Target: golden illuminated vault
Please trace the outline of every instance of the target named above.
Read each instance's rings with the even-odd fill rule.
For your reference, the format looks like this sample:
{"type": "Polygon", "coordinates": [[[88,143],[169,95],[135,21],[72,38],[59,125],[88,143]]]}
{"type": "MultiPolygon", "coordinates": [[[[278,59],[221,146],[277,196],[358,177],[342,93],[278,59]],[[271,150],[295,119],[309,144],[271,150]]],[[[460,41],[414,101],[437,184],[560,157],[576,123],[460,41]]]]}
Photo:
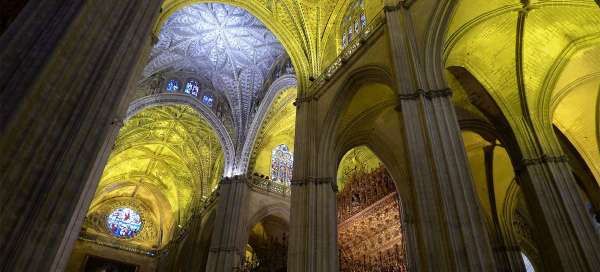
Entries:
{"type": "MultiPolygon", "coordinates": [[[[599,43],[600,39],[600,11],[595,1],[531,1],[526,5],[517,0],[489,1],[460,1],[448,31],[445,49],[446,67],[458,66],[466,69],[485,87],[506,116],[512,128],[518,131],[522,129],[522,122],[529,116],[538,134],[554,137],[553,125],[562,131],[574,144],[577,149],[585,158],[597,179],[600,175],[600,161],[598,145],[598,106],[596,98],[600,87],[599,43]]],[[[545,144],[546,140],[541,137],[546,153],[553,154],[558,147],[545,144]]],[[[518,138],[523,146],[527,146],[526,140],[518,138]]]]}
{"type": "MultiPolygon", "coordinates": [[[[189,218],[192,205],[197,205],[211,194],[216,187],[223,171],[223,153],[218,139],[210,125],[192,107],[181,105],[151,107],[138,113],[125,122],[108,161],[90,209],[89,214],[95,214],[99,208],[105,212],[119,206],[129,206],[139,211],[144,221],[145,229],[154,228],[154,236],[161,232],[166,233],[156,244],[160,245],[168,241],[170,233],[175,225],[184,225],[189,218]],[[108,210],[105,206],[111,206],[108,210]]],[[[144,230],[140,235],[144,238],[144,230]]],[[[151,241],[157,237],[150,237],[151,241]]]]}

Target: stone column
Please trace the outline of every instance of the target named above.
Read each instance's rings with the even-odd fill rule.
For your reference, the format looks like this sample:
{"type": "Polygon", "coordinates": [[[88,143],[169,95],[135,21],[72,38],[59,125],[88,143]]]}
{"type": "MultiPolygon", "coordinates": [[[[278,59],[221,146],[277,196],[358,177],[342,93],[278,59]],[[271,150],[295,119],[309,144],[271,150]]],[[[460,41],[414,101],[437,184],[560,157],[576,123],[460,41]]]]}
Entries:
{"type": "Polygon", "coordinates": [[[208,257],[206,271],[217,271],[230,272],[240,268],[241,262],[244,256],[245,246],[242,241],[247,240],[248,232],[247,226],[248,188],[246,176],[235,176],[231,178],[224,178],[219,185],[219,197],[217,207],[215,222],[215,228],[212,235],[211,244],[208,257]]]}
{"type": "Polygon", "coordinates": [[[108,154],[126,108],[126,99],[128,91],[141,74],[143,56],[150,43],[150,33],[160,8],[161,0],[139,1],[106,0],[98,1],[69,0],[49,0],[45,1],[29,1],[22,13],[0,38],[0,204],[0,271],[58,271],[63,270],[94,192],[108,154]]]}
{"type": "Polygon", "coordinates": [[[290,237],[290,242],[288,250],[288,271],[338,271],[337,236],[336,197],[335,182],[333,178],[308,178],[306,179],[296,180],[292,181],[291,196],[290,237]]]}
{"type": "Polygon", "coordinates": [[[523,152],[525,157],[521,162],[517,172],[529,211],[533,218],[535,225],[534,237],[543,261],[544,269],[551,271],[596,271],[600,265],[600,239],[587,212],[582,198],[578,191],[576,181],[566,158],[560,149],[558,142],[551,132],[541,133],[532,129],[524,122],[521,129],[528,133],[520,133],[523,152]]]}
{"type": "Polygon", "coordinates": [[[421,58],[409,7],[399,5],[386,7],[385,12],[395,78],[399,94],[398,109],[401,113],[407,160],[411,176],[412,205],[419,257],[418,271],[495,271],[495,265],[492,252],[469,167],[460,130],[452,102],[450,98],[451,93],[450,89],[432,89],[425,76],[423,62],[421,58]]]}
{"type": "Polygon", "coordinates": [[[288,271],[295,272],[330,271],[338,271],[337,230],[336,198],[337,187],[335,179],[330,177],[325,178],[319,177],[319,168],[320,164],[333,162],[319,162],[317,139],[320,132],[317,120],[318,101],[305,97],[299,97],[296,102],[297,108],[293,180],[291,184],[290,217],[290,233],[288,249],[288,271]]]}
{"type": "Polygon", "coordinates": [[[408,271],[418,271],[419,267],[419,249],[417,245],[418,241],[415,231],[415,221],[412,215],[409,210],[407,205],[403,205],[401,212],[401,220],[403,248],[405,255],[405,262],[408,271]]]}

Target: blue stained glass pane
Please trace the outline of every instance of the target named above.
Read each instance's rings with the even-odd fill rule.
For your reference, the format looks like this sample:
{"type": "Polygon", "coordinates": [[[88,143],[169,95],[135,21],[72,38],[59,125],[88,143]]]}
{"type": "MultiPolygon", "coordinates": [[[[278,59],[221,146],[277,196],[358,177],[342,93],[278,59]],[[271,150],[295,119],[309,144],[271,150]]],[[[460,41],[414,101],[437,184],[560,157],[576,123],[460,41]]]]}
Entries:
{"type": "Polygon", "coordinates": [[[293,161],[293,156],[286,145],[281,144],[274,148],[272,152],[271,170],[271,174],[272,180],[284,183],[289,183],[292,177],[293,161]]]}
{"type": "Polygon", "coordinates": [[[140,232],[142,225],[141,217],[137,212],[129,208],[116,208],[112,213],[108,215],[107,220],[107,227],[111,232],[115,236],[119,238],[132,238],[140,232]]]}
{"type": "Polygon", "coordinates": [[[365,29],[367,24],[366,16],[363,12],[360,17],[362,27],[363,31],[365,29]]]}
{"type": "Polygon", "coordinates": [[[351,25],[348,29],[348,40],[349,42],[352,41],[352,37],[353,29],[351,25]]]}
{"type": "Polygon", "coordinates": [[[208,95],[204,95],[202,99],[202,102],[210,107],[212,107],[213,103],[213,99],[214,100],[212,96],[208,95]]]}
{"type": "Polygon", "coordinates": [[[347,44],[347,40],[346,33],[343,33],[342,38],[342,48],[345,48],[347,44]]]}
{"type": "Polygon", "coordinates": [[[176,80],[173,79],[168,81],[166,87],[166,91],[171,92],[175,92],[179,90],[179,82],[176,80]]]}
{"type": "Polygon", "coordinates": [[[354,26],[354,32],[357,33],[359,32],[359,23],[358,18],[356,21],[355,19],[354,26]]]}
{"type": "Polygon", "coordinates": [[[197,97],[199,90],[198,82],[194,80],[191,80],[186,83],[185,91],[184,89],[185,93],[190,94],[197,97]]]}

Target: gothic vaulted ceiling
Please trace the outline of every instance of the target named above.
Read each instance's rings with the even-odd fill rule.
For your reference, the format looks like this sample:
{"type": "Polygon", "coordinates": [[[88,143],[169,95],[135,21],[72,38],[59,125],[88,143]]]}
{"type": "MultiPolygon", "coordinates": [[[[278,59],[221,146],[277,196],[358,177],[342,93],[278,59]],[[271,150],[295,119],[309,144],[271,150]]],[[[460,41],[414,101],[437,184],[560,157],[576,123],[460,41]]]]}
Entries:
{"type": "Polygon", "coordinates": [[[151,107],[138,113],[126,121],[120,132],[103,174],[89,212],[101,209],[104,204],[110,205],[115,199],[119,199],[119,205],[132,207],[141,212],[143,221],[151,222],[150,217],[161,218],[154,224],[169,229],[175,224],[183,225],[188,218],[192,202],[202,200],[209,196],[215,188],[223,170],[223,154],[218,137],[210,125],[192,107],[181,105],[151,107]]]}
{"type": "MultiPolygon", "coordinates": [[[[311,85],[307,81],[310,76],[317,77],[327,63],[322,62],[326,59],[330,60],[337,55],[336,46],[337,28],[347,7],[351,4],[352,0],[334,0],[330,1],[314,0],[220,0],[215,2],[222,3],[243,8],[259,19],[274,33],[290,55],[297,73],[300,86],[311,85]]],[[[162,9],[163,11],[155,29],[155,33],[159,32],[162,26],[166,24],[172,14],[193,3],[211,2],[202,0],[191,1],[187,0],[165,0],[162,9]]],[[[366,2],[376,2],[381,5],[382,0],[370,0],[366,2]]]]}
{"type": "Polygon", "coordinates": [[[163,26],[158,38],[158,43],[154,46],[149,63],[146,67],[144,73],[148,76],[164,69],[180,69],[193,72],[199,75],[204,83],[224,93],[232,109],[234,119],[238,129],[243,129],[247,123],[252,103],[258,92],[261,88],[269,70],[277,57],[285,52],[281,45],[267,27],[247,11],[241,8],[217,3],[205,3],[186,6],[174,12],[163,26]]]}
{"type": "MultiPolygon", "coordinates": [[[[529,114],[538,133],[552,135],[552,125],[556,125],[572,141],[583,155],[596,176],[600,175],[600,158],[598,146],[598,135],[597,104],[595,100],[600,84],[600,49],[600,9],[594,0],[533,0],[529,1],[509,0],[464,0],[459,2],[449,28],[445,51],[446,66],[460,66],[465,68],[479,80],[501,108],[514,129],[518,130],[523,122],[523,116],[529,114]]],[[[544,152],[551,153],[556,146],[550,145],[544,152]]]]}
{"type": "Polygon", "coordinates": [[[255,142],[251,162],[253,165],[253,173],[257,173],[266,175],[270,175],[271,163],[271,153],[274,148],[281,144],[286,144],[290,150],[293,154],[294,146],[296,112],[296,108],[293,104],[296,97],[297,88],[290,88],[283,91],[276,97],[271,106],[269,111],[266,115],[258,134],[255,142]]]}

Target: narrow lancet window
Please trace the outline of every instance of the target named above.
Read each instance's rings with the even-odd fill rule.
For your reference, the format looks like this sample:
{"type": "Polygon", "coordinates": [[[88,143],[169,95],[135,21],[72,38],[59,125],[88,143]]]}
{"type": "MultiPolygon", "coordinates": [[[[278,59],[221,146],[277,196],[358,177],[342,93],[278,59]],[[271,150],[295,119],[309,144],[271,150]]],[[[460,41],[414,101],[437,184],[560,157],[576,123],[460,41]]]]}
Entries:
{"type": "Polygon", "coordinates": [[[364,0],[356,0],[349,5],[344,16],[340,27],[341,30],[342,48],[344,48],[350,44],[360,33],[366,29],[367,23],[367,18],[365,14],[364,0]]]}

